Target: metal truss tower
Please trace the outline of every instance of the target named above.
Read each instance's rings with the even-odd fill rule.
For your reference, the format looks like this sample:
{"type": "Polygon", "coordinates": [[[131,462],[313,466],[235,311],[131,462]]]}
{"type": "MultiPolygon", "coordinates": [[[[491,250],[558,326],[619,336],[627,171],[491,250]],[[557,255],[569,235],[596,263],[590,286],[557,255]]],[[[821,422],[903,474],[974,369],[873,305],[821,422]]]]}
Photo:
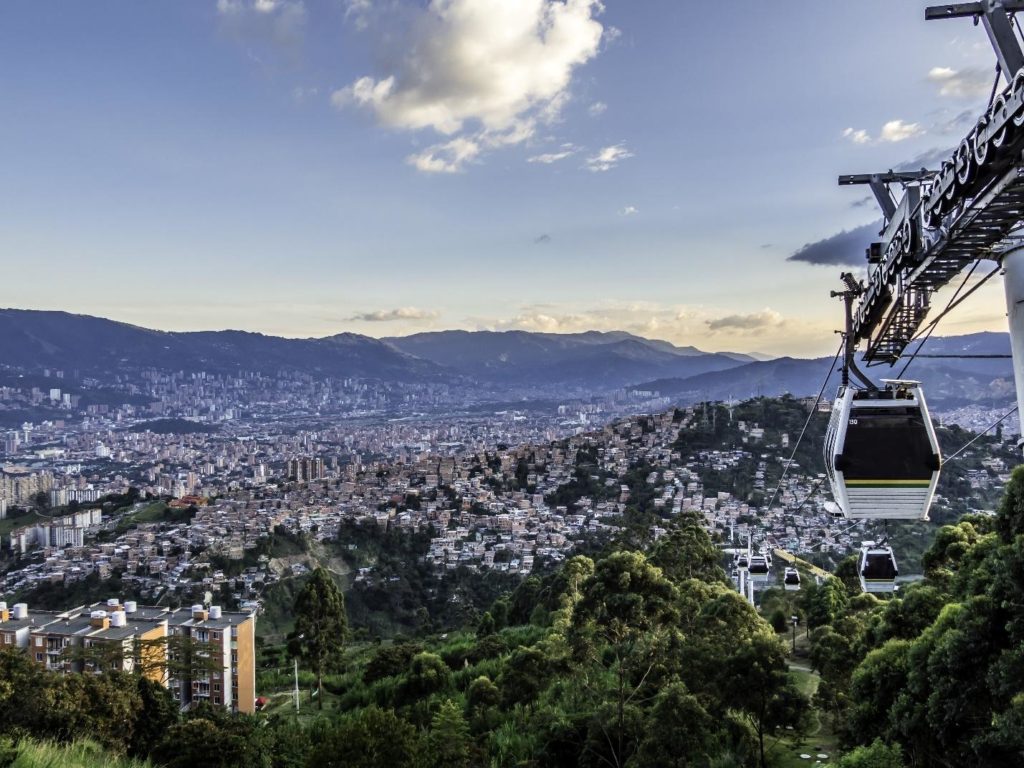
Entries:
{"type": "Polygon", "coordinates": [[[996,78],[1002,77],[1002,91],[994,83],[992,103],[940,169],[840,176],[839,185],[867,184],[881,208],[885,223],[880,239],[867,250],[869,276],[865,286],[847,279],[847,291],[835,294],[847,298],[851,312],[847,327],[848,357],[863,342],[865,365],[894,365],[919,332],[930,311],[932,296],[966,267],[980,260],[995,260],[1003,269],[1018,405],[1024,413],[1024,58],[1015,13],[1024,9],[1024,0],[986,0],[926,8],[925,19],[971,18],[984,28],[997,58],[996,78]]]}

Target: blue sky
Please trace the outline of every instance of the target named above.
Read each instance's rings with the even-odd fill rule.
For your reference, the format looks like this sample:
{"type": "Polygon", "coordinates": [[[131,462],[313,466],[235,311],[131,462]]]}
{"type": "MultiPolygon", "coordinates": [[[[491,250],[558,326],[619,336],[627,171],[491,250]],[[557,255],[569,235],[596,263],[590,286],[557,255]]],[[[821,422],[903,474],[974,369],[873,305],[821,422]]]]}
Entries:
{"type": "MultiPolygon", "coordinates": [[[[291,336],[320,336],[346,330],[380,336],[456,327],[568,331],[619,328],[704,348],[803,354],[832,352],[840,307],[827,297],[841,267],[786,261],[798,248],[878,219],[863,190],[836,187],[837,174],[886,169],[957,143],[987,100],[995,63],[982,30],[966,20],[923,21],[925,3],[907,1],[694,3],[656,0],[347,0],[181,0],[71,3],[37,1],[0,5],[0,143],[5,161],[0,165],[0,306],[70,310],[171,330],[238,328],[291,336]]],[[[997,283],[943,324],[942,334],[1005,327],[997,283]]]]}

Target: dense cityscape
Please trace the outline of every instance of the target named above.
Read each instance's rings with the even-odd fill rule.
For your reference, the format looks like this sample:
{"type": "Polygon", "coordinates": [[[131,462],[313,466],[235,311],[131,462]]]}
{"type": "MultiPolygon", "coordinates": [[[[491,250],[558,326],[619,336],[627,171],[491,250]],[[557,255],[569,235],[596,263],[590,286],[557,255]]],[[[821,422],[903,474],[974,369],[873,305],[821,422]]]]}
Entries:
{"type": "Polygon", "coordinates": [[[945,3],[681,3],[670,0],[197,0],[187,3],[33,1],[0,9],[0,562],[0,768],[1020,768],[1024,763],[1024,32],[1024,0],[945,3]]]}

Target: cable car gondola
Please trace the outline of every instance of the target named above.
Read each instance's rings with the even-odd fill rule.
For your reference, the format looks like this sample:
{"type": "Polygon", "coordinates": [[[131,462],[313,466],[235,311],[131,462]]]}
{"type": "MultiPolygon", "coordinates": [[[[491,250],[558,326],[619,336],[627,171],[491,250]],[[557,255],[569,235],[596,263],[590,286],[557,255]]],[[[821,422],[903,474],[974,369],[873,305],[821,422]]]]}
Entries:
{"type": "Polygon", "coordinates": [[[892,548],[888,546],[878,545],[873,542],[864,542],[860,554],[858,571],[862,590],[869,593],[890,593],[895,591],[898,571],[892,548]]]}
{"type": "Polygon", "coordinates": [[[824,447],[826,467],[834,498],[847,519],[863,519],[926,520],[938,480],[941,461],[939,446],[919,382],[909,381],[886,381],[884,389],[859,390],[849,386],[841,387],[834,404],[824,447]]]}
{"type": "Polygon", "coordinates": [[[765,583],[768,581],[770,566],[766,558],[762,555],[755,555],[750,558],[749,569],[750,580],[756,583],[765,583]]]}
{"type": "Polygon", "coordinates": [[[737,558],[736,565],[737,569],[741,571],[747,570],[749,566],[749,559],[747,555],[742,554],[737,558]]]}
{"type": "Polygon", "coordinates": [[[797,568],[787,567],[784,573],[784,589],[787,591],[800,591],[800,576],[797,568]]]}

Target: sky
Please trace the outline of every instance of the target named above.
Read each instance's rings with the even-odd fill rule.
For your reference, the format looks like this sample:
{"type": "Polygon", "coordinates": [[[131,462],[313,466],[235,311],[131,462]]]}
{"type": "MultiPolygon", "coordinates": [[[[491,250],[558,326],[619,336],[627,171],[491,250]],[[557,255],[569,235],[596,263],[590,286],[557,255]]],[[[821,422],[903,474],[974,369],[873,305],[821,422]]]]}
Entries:
{"type": "MultiPolygon", "coordinates": [[[[78,312],[165,330],[241,329],[292,337],[324,336],[346,331],[381,337],[452,328],[563,332],[619,329],[707,349],[807,356],[834,352],[841,305],[827,295],[858,256],[880,217],[865,188],[836,186],[837,175],[928,165],[959,142],[987,102],[996,63],[983,31],[966,20],[924,21],[925,2],[885,0],[698,3],[675,0],[97,0],[75,3],[35,0],[0,5],[0,306],[78,312]]],[[[940,325],[939,336],[1006,327],[1001,283],[995,279],[940,325]]]]}

